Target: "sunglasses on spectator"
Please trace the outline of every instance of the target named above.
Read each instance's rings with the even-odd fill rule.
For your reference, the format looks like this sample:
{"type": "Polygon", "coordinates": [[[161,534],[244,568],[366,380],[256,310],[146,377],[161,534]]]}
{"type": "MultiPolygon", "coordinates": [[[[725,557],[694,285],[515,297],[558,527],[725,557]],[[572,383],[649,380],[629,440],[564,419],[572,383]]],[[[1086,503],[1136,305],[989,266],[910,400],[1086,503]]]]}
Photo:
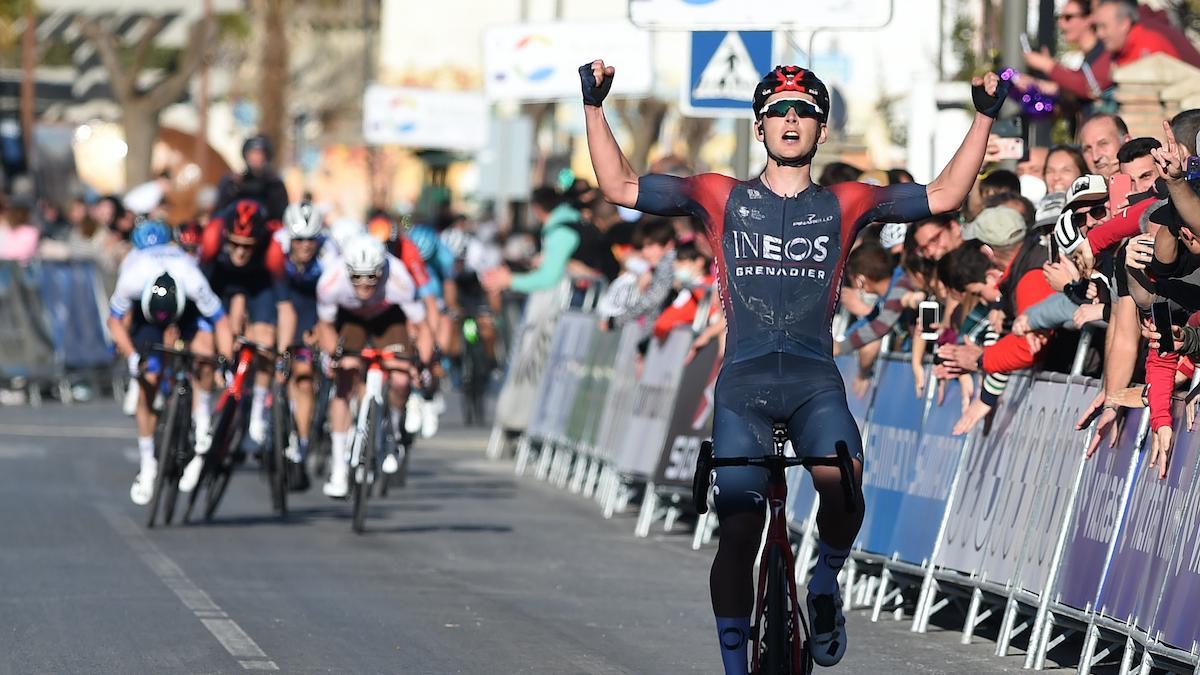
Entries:
{"type": "Polygon", "coordinates": [[[763,111],[763,116],[777,118],[786,117],[789,110],[794,110],[799,117],[806,117],[819,118],[820,112],[819,108],[812,102],[805,99],[788,99],[784,100],[779,100],[765,107],[763,111]]]}
{"type": "Polygon", "coordinates": [[[1098,220],[1105,218],[1108,214],[1108,209],[1107,204],[1102,202],[1095,205],[1084,211],[1077,211],[1075,215],[1081,218],[1085,216],[1089,216],[1093,219],[1098,220]]]}
{"type": "Polygon", "coordinates": [[[350,279],[353,286],[368,286],[377,284],[379,280],[379,275],[375,274],[351,274],[350,279]]]}

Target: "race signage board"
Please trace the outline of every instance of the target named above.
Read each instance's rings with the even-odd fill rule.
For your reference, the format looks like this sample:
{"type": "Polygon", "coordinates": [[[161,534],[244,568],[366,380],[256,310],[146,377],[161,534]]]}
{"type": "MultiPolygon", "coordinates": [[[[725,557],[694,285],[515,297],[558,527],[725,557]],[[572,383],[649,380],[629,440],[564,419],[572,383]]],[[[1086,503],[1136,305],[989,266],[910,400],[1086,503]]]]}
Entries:
{"type": "Polygon", "coordinates": [[[635,26],[657,30],[753,29],[776,30],[783,29],[802,30],[818,28],[827,29],[857,29],[882,27],[891,20],[893,0],[631,0],[628,7],[629,18],[635,26]]]}
{"type": "Polygon", "coordinates": [[[471,152],[482,149],[487,145],[489,124],[487,102],[482,94],[474,92],[459,92],[385,86],[374,84],[365,89],[363,107],[363,132],[366,143],[374,145],[397,145],[406,147],[471,152]]]}
{"type": "Polygon", "coordinates": [[[486,31],[484,38],[485,87],[488,98],[523,101],[542,101],[569,98],[579,99],[580,93],[579,66],[600,58],[617,70],[610,94],[618,96],[642,96],[651,90],[653,73],[650,34],[625,21],[594,21],[596,22],[526,24],[494,27],[486,31]]]}
{"type": "Polygon", "coordinates": [[[688,77],[681,99],[681,108],[688,116],[713,117],[746,117],[751,114],[751,103],[754,91],[764,73],[772,69],[773,37],[772,32],[703,31],[691,33],[690,40],[688,77]]]}

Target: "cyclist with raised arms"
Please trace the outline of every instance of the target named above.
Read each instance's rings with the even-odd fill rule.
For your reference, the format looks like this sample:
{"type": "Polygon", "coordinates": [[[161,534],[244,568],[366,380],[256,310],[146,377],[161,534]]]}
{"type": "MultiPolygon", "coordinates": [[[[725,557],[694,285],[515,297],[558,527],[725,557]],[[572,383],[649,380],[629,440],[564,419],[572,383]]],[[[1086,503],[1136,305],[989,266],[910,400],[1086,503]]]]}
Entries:
{"type": "MultiPolygon", "coordinates": [[[[337,353],[339,342],[345,352],[358,352],[370,342],[373,346],[411,356],[419,354],[421,361],[428,362],[433,353],[433,338],[425,321],[425,307],[416,299],[416,286],[401,261],[387,253],[383,243],[369,234],[360,234],[349,240],[343,248],[343,264],[333,266],[322,274],[317,287],[318,340],[323,352],[333,355],[337,353]],[[417,346],[415,351],[407,331],[409,320],[416,326],[417,346]]],[[[351,421],[349,401],[361,380],[359,371],[360,361],[351,354],[330,363],[330,375],[336,378],[335,396],[330,405],[329,418],[331,433],[331,466],[329,479],[322,489],[328,497],[344,498],[348,490],[348,456],[351,421]]],[[[408,397],[413,368],[391,371],[388,397],[393,429],[398,431],[400,414],[408,397]]],[[[387,463],[396,459],[389,453],[383,468],[389,474],[387,463]]]]}
{"type": "Polygon", "coordinates": [[[276,296],[279,301],[279,317],[277,329],[277,348],[280,353],[291,350],[291,378],[288,383],[290,399],[294,407],[295,441],[286,452],[289,489],[300,491],[308,490],[309,482],[304,460],[307,452],[315,395],[313,380],[312,346],[315,342],[314,330],[317,322],[317,283],[323,272],[336,262],[337,256],[325,235],[322,213],[308,204],[290,204],[284,211],[282,228],[274,233],[272,246],[279,247],[283,260],[282,272],[276,279],[276,296]]]}
{"type": "MultiPolygon", "coordinates": [[[[139,364],[140,350],[163,342],[167,327],[174,326],[191,351],[203,355],[213,355],[215,331],[217,348],[226,356],[232,351],[232,338],[227,318],[220,302],[192,257],[179,247],[170,244],[171,234],[164,224],[156,221],[147,221],[137,226],[132,234],[133,241],[140,245],[123,260],[110,304],[110,313],[107,323],[118,354],[126,359],[139,386],[135,412],[140,460],[140,470],[130,490],[131,501],[139,505],[146,505],[152,497],[157,467],[153,435],[157,418],[152,406],[161,364],[156,356],[147,357],[145,364],[139,364]]],[[[210,403],[213,378],[211,367],[197,370],[193,416],[197,437],[207,434],[211,419],[210,403]]]]}
{"type": "MultiPolygon", "coordinates": [[[[789,438],[798,456],[834,456],[837,442],[845,442],[856,457],[856,480],[861,484],[862,454],[860,433],[848,410],[843,382],[832,357],[831,319],[837,303],[844,262],[860,229],[870,222],[907,222],[958,208],[973,185],[983,161],[990,127],[1004,99],[1006,85],[993,72],[974,82],[973,97],[977,113],[963,143],[940,175],[930,185],[902,184],[880,187],[851,182],[824,189],[812,182],[810,162],[826,137],[830,95],[813,72],[794,66],[778,66],[765,76],[753,93],[754,134],[767,150],[768,163],[760,175],[746,182],[713,173],[686,178],[653,174],[638,177],[621,151],[600,107],[616,71],[598,60],[580,67],[588,146],[603,197],[615,204],[662,216],[696,216],[703,221],[718,262],[720,292],[727,323],[727,349],[715,393],[713,444],[716,457],[762,456],[772,448],[772,424],[786,423],[789,438]]],[[[725,673],[745,675],[753,595],[752,571],[765,520],[766,471],[750,466],[717,469],[714,492],[721,536],[709,579],[725,673]]],[[[813,627],[812,657],[823,666],[838,664],[846,650],[847,640],[837,577],[862,523],[864,504],[848,511],[838,467],[812,467],[812,479],[819,496],[819,557],[808,586],[808,607],[813,627]]]]}

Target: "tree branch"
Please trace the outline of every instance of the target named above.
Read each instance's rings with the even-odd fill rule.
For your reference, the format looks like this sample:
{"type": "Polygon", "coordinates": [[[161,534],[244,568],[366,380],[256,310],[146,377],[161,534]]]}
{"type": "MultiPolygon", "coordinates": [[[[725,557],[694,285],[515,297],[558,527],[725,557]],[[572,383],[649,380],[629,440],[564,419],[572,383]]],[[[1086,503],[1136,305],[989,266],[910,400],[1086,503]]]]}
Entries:
{"type": "Polygon", "coordinates": [[[78,18],[79,27],[96,51],[107,72],[111,89],[118,103],[124,105],[136,98],[135,87],[136,73],[132,76],[126,72],[121,63],[119,48],[112,30],[95,18],[86,19],[78,18]]]}
{"type": "Polygon", "coordinates": [[[145,62],[151,47],[161,28],[161,19],[157,17],[152,17],[134,49],[132,64],[130,71],[135,82],[145,68],[145,62]]]}
{"type": "Polygon", "coordinates": [[[141,96],[152,108],[161,109],[178,100],[186,90],[192,75],[207,57],[215,41],[216,21],[211,19],[198,19],[192,24],[188,43],[183,52],[183,58],[172,73],[156,84],[141,96]]]}

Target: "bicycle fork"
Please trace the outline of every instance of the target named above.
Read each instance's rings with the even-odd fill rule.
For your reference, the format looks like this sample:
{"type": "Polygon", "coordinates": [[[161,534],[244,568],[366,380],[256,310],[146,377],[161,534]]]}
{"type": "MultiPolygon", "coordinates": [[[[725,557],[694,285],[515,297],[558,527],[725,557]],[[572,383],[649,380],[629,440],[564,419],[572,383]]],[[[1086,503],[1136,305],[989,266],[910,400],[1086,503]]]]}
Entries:
{"type": "Polygon", "coordinates": [[[383,411],[383,369],[377,364],[372,364],[367,371],[364,393],[357,412],[355,435],[351,450],[350,465],[355,472],[354,477],[356,481],[365,481],[368,474],[369,468],[363,466],[363,459],[370,430],[370,405],[373,400],[379,405],[379,409],[383,411]]]}

